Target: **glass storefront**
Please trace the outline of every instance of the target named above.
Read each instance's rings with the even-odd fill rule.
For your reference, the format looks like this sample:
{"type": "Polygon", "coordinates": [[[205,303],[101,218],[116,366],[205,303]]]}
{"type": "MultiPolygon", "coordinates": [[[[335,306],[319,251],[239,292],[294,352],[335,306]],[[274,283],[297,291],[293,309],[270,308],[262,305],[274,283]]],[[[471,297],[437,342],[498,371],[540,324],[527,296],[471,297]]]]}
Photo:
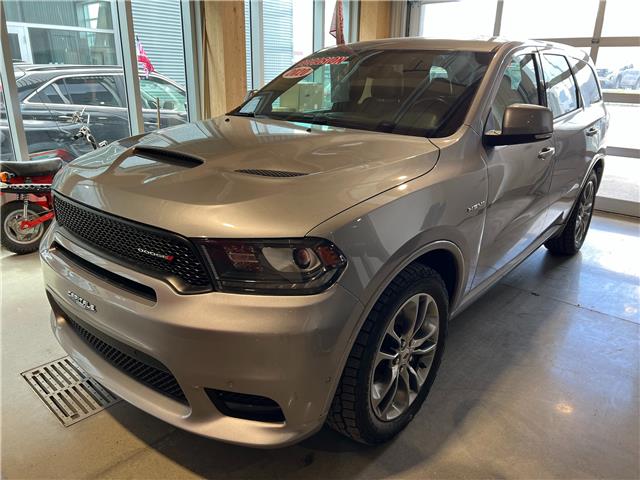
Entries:
{"type": "Polygon", "coordinates": [[[181,0],[154,0],[152,7],[147,0],[132,0],[131,4],[138,59],[138,67],[145,132],[187,122],[187,98],[185,88],[185,59],[181,15],[181,0]]]}
{"type": "Polygon", "coordinates": [[[70,1],[30,0],[9,0],[3,2],[7,18],[7,23],[13,60],[37,64],[117,65],[118,59],[113,24],[113,7],[111,1],[101,1],[89,2],[80,0],[70,1]]]}
{"type": "Polygon", "coordinates": [[[455,3],[431,3],[421,5],[420,35],[435,38],[489,36],[493,35],[497,0],[465,0],[455,3]]]}
{"type": "Polygon", "coordinates": [[[501,19],[497,14],[497,0],[462,0],[453,2],[425,2],[411,18],[412,30],[423,36],[436,37],[469,36],[491,36],[497,21],[501,37],[563,40],[587,53],[596,56],[596,69],[610,116],[610,124],[607,137],[607,155],[605,171],[597,205],[608,210],[640,216],[640,141],[636,131],[640,120],[640,31],[638,20],[640,16],[640,2],[625,0],[605,0],[601,39],[592,41],[602,0],[538,0],[533,8],[524,8],[522,0],[504,0],[501,19]],[[602,44],[621,46],[599,46],[602,44]]]}

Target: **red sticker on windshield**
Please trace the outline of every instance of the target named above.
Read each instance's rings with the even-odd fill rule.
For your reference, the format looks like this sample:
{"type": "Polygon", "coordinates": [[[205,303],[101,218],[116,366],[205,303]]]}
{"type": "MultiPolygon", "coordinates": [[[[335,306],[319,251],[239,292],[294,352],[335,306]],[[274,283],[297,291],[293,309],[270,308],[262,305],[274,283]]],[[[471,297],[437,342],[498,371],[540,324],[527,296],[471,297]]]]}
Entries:
{"type": "Polygon", "coordinates": [[[290,79],[301,78],[313,73],[313,68],[306,66],[302,66],[300,67],[296,67],[289,70],[283,74],[283,78],[290,79]]]}
{"type": "Polygon", "coordinates": [[[328,56],[326,57],[315,57],[302,60],[298,65],[302,66],[315,65],[332,65],[339,64],[347,60],[349,58],[346,56],[328,56]]]}

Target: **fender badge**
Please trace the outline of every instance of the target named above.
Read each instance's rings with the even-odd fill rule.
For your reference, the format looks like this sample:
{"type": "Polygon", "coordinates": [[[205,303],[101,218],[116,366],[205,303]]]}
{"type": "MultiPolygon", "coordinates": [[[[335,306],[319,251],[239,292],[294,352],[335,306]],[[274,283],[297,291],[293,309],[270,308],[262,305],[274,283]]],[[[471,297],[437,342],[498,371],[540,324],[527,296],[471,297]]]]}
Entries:
{"type": "Polygon", "coordinates": [[[466,209],[467,213],[471,213],[476,211],[480,209],[485,206],[485,201],[481,201],[471,206],[466,209]]]}

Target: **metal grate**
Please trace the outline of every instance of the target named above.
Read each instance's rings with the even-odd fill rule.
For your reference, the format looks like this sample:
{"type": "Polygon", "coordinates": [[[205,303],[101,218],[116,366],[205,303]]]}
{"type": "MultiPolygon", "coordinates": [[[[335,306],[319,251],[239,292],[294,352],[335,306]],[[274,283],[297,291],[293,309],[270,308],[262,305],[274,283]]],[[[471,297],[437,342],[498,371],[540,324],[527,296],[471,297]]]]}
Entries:
{"type": "Polygon", "coordinates": [[[163,277],[170,281],[177,278],[178,284],[173,284],[180,292],[199,292],[211,290],[211,282],[199,255],[192,244],[187,239],[171,233],[104,213],[68,199],[56,194],[54,198],[54,205],[57,223],[77,237],[87,242],[126,266],[163,277]]]}
{"type": "Polygon", "coordinates": [[[236,169],[235,172],[253,175],[271,177],[275,177],[282,178],[291,177],[304,176],[308,174],[306,173],[290,171],[285,171],[262,169],[236,169]]]}
{"type": "Polygon", "coordinates": [[[70,357],[65,357],[21,373],[22,376],[50,410],[60,421],[66,427],[72,425],[120,401],[120,399],[86,374],[70,357]]]}

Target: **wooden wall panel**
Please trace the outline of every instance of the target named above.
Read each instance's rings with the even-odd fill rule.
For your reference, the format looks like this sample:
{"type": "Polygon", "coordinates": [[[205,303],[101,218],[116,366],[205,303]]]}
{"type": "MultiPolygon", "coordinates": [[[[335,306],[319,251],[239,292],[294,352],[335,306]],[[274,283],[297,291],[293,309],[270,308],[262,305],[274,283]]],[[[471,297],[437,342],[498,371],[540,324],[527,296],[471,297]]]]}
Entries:
{"type": "Polygon", "coordinates": [[[208,118],[223,114],[241,103],[246,93],[246,57],[245,40],[244,9],[242,1],[202,1],[204,71],[203,82],[203,117],[208,118]]]}

